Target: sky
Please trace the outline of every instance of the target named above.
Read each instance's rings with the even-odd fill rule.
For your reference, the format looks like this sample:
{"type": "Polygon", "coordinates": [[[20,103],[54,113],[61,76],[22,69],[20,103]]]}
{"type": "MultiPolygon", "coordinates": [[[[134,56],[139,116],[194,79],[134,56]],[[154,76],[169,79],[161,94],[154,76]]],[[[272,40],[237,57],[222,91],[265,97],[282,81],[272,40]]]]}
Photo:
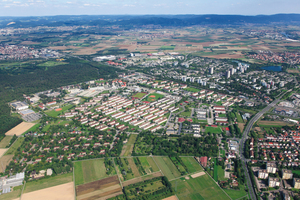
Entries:
{"type": "Polygon", "coordinates": [[[38,16],[61,15],[105,15],[132,14],[136,15],[153,14],[231,14],[250,15],[286,13],[300,13],[300,0],[0,0],[0,16],[38,16]]]}

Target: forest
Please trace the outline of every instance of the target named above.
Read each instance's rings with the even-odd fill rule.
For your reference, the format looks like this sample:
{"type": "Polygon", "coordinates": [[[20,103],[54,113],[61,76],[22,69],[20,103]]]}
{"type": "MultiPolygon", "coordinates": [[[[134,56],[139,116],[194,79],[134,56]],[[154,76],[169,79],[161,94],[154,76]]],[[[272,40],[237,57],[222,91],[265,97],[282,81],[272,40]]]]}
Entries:
{"type": "Polygon", "coordinates": [[[61,86],[74,84],[99,78],[117,78],[117,72],[122,70],[113,67],[104,65],[94,62],[89,62],[75,58],[70,58],[65,61],[70,64],[61,65],[50,67],[45,67],[34,65],[22,67],[18,67],[10,69],[0,68],[0,136],[21,122],[23,121],[16,117],[11,116],[10,109],[7,103],[16,100],[23,100],[23,94],[29,95],[38,92],[56,88],[61,86]]]}

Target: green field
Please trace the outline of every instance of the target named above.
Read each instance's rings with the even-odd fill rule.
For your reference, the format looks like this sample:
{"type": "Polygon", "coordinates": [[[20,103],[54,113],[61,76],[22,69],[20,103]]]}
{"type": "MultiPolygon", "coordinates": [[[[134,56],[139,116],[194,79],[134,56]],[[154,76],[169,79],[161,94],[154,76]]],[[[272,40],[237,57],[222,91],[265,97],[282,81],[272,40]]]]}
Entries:
{"type": "Polygon", "coordinates": [[[69,105],[62,107],[62,110],[60,111],[55,111],[55,109],[50,111],[47,111],[46,114],[52,117],[56,117],[60,115],[64,112],[74,107],[74,105],[69,105]]]}
{"type": "Polygon", "coordinates": [[[218,169],[217,162],[217,158],[214,158],[214,166],[213,177],[215,181],[218,181],[218,169]]]}
{"type": "Polygon", "coordinates": [[[235,114],[237,118],[237,121],[240,123],[244,123],[244,121],[241,116],[240,113],[236,112],[235,114]]]}
{"type": "Polygon", "coordinates": [[[206,133],[211,132],[209,133],[214,133],[218,134],[222,133],[222,132],[221,128],[217,127],[206,127],[205,132],[206,133]]]}
{"type": "Polygon", "coordinates": [[[5,148],[8,144],[9,146],[10,140],[11,140],[13,136],[6,136],[1,140],[0,144],[0,148],[5,148]]]}
{"type": "Polygon", "coordinates": [[[14,143],[6,152],[4,155],[11,155],[15,154],[15,153],[17,150],[22,144],[25,139],[25,137],[19,137],[14,143]]]}
{"type": "Polygon", "coordinates": [[[174,50],[175,48],[175,46],[162,46],[158,49],[163,50],[174,50]]]}
{"type": "Polygon", "coordinates": [[[225,157],[225,150],[221,149],[223,150],[220,150],[220,153],[221,157],[225,157]]]}
{"type": "Polygon", "coordinates": [[[200,172],[198,171],[203,171],[202,167],[199,164],[193,157],[180,157],[183,162],[187,168],[189,172],[189,173],[200,172]]]}
{"type": "Polygon", "coordinates": [[[217,169],[217,174],[218,180],[223,181],[228,179],[226,178],[225,177],[225,173],[224,169],[221,168],[223,167],[218,165],[217,167],[218,171],[217,169]]]}
{"type": "Polygon", "coordinates": [[[134,144],[138,135],[136,134],[131,134],[129,138],[127,143],[124,145],[120,156],[130,156],[132,152],[134,144]]]}
{"type": "Polygon", "coordinates": [[[52,177],[43,178],[43,179],[26,182],[24,192],[22,193],[26,193],[38,190],[63,184],[68,183],[73,181],[73,173],[66,173],[68,174],[59,175],[52,177]]]}
{"type": "Polygon", "coordinates": [[[148,94],[145,93],[137,93],[131,97],[139,98],[139,99],[144,97],[144,96],[148,94]]]}
{"type": "MultiPolygon", "coordinates": [[[[75,166],[75,184],[78,185],[87,183],[109,177],[106,173],[104,161],[104,159],[96,159],[92,160],[75,162],[74,168],[75,166]]],[[[114,170],[111,174],[111,175],[115,175],[116,173],[114,170]]]]}
{"type": "Polygon", "coordinates": [[[148,174],[150,173],[159,171],[159,169],[155,163],[152,157],[139,157],[141,163],[146,173],[148,174]]]}
{"type": "Polygon", "coordinates": [[[49,61],[45,62],[37,65],[40,66],[51,67],[54,66],[61,65],[70,64],[66,62],[49,61]]]}
{"type": "Polygon", "coordinates": [[[193,93],[198,92],[199,92],[202,90],[190,87],[186,87],[188,88],[183,89],[190,92],[195,92],[193,93]]]}
{"type": "Polygon", "coordinates": [[[179,199],[190,200],[226,200],[230,199],[228,197],[211,178],[206,174],[196,178],[191,178],[187,180],[185,179],[178,179],[171,181],[172,185],[173,190],[174,188],[175,193],[179,199]]]}
{"type": "Polygon", "coordinates": [[[39,128],[41,124],[39,123],[36,124],[29,129],[22,134],[25,134],[29,132],[34,132],[39,128]]]}
{"type": "Polygon", "coordinates": [[[154,159],[159,167],[162,171],[165,176],[170,180],[181,176],[180,172],[178,171],[176,167],[169,158],[170,157],[156,157],[155,155],[154,159]]]}
{"type": "Polygon", "coordinates": [[[156,93],[152,93],[147,96],[146,101],[153,102],[151,101],[155,101],[164,97],[164,95],[156,93]],[[156,96],[154,97],[149,97],[151,96],[156,96]]]}
{"type": "Polygon", "coordinates": [[[234,200],[244,197],[249,194],[245,191],[245,186],[243,185],[238,186],[240,187],[240,190],[224,189],[225,192],[234,200]]]}

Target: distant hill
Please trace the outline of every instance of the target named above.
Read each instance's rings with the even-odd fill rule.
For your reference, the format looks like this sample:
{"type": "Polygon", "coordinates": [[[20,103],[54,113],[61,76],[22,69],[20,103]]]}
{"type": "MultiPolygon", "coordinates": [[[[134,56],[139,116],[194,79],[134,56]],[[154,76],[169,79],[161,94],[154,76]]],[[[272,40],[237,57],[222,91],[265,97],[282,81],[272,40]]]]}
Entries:
{"type": "Polygon", "coordinates": [[[52,16],[30,17],[0,17],[0,28],[9,27],[24,27],[47,26],[62,26],[85,25],[92,25],[105,26],[118,25],[124,27],[150,25],[169,26],[180,26],[203,25],[240,25],[248,23],[259,24],[284,23],[285,24],[300,24],[300,14],[276,14],[274,15],[259,15],[255,16],[233,15],[77,15],[79,16],[71,15],[52,16]]]}

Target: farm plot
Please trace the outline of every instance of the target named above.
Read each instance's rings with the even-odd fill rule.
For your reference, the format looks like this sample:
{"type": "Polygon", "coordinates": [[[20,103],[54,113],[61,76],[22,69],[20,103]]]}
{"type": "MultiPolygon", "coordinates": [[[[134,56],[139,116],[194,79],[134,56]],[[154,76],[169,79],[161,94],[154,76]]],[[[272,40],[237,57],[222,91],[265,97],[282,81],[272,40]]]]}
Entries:
{"type": "Polygon", "coordinates": [[[138,135],[136,134],[131,134],[127,143],[123,146],[122,151],[120,156],[130,156],[133,150],[134,144],[138,135]]]}
{"type": "MultiPolygon", "coordinates": [[[[105,178],[109,176],[106,172],[106,167],[104,163],[104,159],[94,159],[96,160],[91,160],[75,162],[75,166],[74,164],[75,170],[75,185],[78,185],[88,183],[97,180],[105,178]]],[[[115,170],[113,170],[110,175],[114,175],[116,174],[115,170]]]]}
{"type": "Polygon", "coordinates": [[[9,145],[10,142],[13,136],[6,136],[1,140],[0,144],[0,148],[4,148],[8,145],[9,145]]]}
{"type": "Polygon", "coordinates": [[[178,159],[175,157],[170,157],[170,158],[173,163],[177,168],[178,170],[181,174],[182,175],[186,174],[187,172],[185,169],[184,162],[183,164],[179,157],[178,159]]]}
{"type": "Polygon", "coordinates": [[[1,165],[0,166],[0,173],[3,173],[5,171],[6,167],[12,159],[14,155],[5,155],[1,157],[0,160],[1,165]]]}
{"type": "Polygon", "coordinates": [[[183,162],[186,166],[190,174],[191,173],[197,172],[199,171],[203,171],[203,170],[199,163],[192,157],[180,157],[183,162]]]}
{"type": "Polygon", "coordinates": [[[147,175],[136,178],[123,182],[122,183],[123,187],[133,184],[147,180],[157,177],[163,176],[161,172],[154,172],[154,173],[147,175]]]}
{"type": "Polygon", "coordinates": [[[39,199],[48,200],[57,199],[72,200],[75,198],[74,195],[74,185],[73,181],[68,183],[51,187],[35,191],[23,194],[22,196],[22,200],[41,200],[39,199]]]}
{"type": "Polygon", "coordinates": [[[24,137],[19,137],[14,143],[8,150],[9,151],[6,151],[5,155],[14,155],[15,151],[20,147],[25,139],[24,137]]]}
{"type": "Polygon", "coordinates": [[[170,180],[181,176],[181,174],[177,169],[176,167],[169,158],[170,157],[154,157],[154,159],[165,176],[170,180]]]}
{"type": "Polygon", "coordinates": [[[5,135],[9,135],[11,136],[15,135],[18,136],[22,134],[36,124],[34,123],[23,122],[21,123],[7,132],[6,131],[5,135]]]}
{"type": "Polygon", "coordinates": [[[122,192],[119,182],[118,177],[119,176],[114,176],[100,180],[92,182],[82,185],[76,186],[76,195],[78,200],[89,200],[102,198],[107,197],[111,197],[116,196],[123,193],[122,192]]]}
{"type": "Polygon", "coordinates": [[[132,158],[115,158],[115,162],[117,166],[117,171],[121,179],[121,181],[125,181],[128,180],[141,176],[141,173],[140,175],[139,171],[132,158]]]}
{"type": "Polygon", "coordinates": [[[159,171],[159,169],[155,163],[152,157],[138,157],[146,173],[148,174],[159,171]]]}
{"type": "Polygon", "coordinates": [[[210,177],[206,174],[196,178],[184,179],[178,179],[171,181],[172,186],[176,194],[179,199],[192,200],[200,199],[201,200],[229,200],[229,198],[210,177]]]}

